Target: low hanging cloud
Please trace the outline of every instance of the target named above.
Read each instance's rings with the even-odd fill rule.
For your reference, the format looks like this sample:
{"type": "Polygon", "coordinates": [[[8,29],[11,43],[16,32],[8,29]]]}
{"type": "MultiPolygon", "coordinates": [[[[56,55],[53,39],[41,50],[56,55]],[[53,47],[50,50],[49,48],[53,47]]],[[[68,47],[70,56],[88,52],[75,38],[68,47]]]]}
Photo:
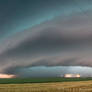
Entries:
{"type": "Polygon", "coordinates": [[[73,74],[80,74],[82,78],[83,77],[92,77],[92,68],[90,67],[75,66],[55,66],[49,67],[41,66],[38,66],[34,67],[12,67],[8,68],[8,70],[4,72],[4,73],[16,75],[18,77],[24,77],[22,78],[27,77],[63,77],[65,73],[66,74],[68,73],[73,74]]]}
{"type": "MultiPolygon", "coordinates": [[[[16,36],[11,37],[6,40],[6,39],[1,43],[0,48],[0,72],[22,76],[23,75],[23,71],[25,71],[24,76],[26,72],[29,71],[29,73],[33,73],[30,69],[32,67],[45,66],[45,68],[58,66],[67,66],[65,72],[62,72],[62,74],[67,73],[68,69],[71,71],[74,66],[78,66],[80,66],[82,69],[82,66],[86,66],[91,67],[92,65],[92,56],[91,58],[92,52],[92,25],[92,21],[90,20],[91,16],[90,12],[88,12],[86,13],[90,15],[88,16],[84,16],[84,14],[82,14],[78,13],[76,16],[72,15],[71,17],[64,17],[64,19],[61,18],[61,17],[54,19],[56,20],[49,21],[39,25],[39,26],[33,28],[20,33],[15,35],[16,36]],[[69,66],[73,66],[71,69],[69,67],[69,66]]],[[[54,73],[51,75],[56,76],[59,74],[54,75],[54,73]]],[[[80,71],[77,68],[76,72],[80,71]]],[[[28,76],[26,73],[27,77],[32,75],[29,74],[28,76]]],[[[85,67],[84,71],[86,69],[85,67]]],[[[47,73],[50,74],[50,73],[51,72],[47,73]]],[[[33,70],[34,71],[36,68],[33,70]]],[[[74,72],[73,70],[72,73],[74,72]]],[[[46,71],[48,71],[47,69],[46,71]]],[[[34,75],[35,77],[35,74],[34,75]]]]}

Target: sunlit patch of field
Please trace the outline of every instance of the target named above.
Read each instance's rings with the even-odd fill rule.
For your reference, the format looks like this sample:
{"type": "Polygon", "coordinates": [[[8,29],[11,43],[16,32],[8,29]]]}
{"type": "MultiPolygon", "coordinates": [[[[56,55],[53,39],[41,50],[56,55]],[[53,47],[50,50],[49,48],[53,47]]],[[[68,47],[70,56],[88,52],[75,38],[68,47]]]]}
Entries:
{"type": "Polygon", "coordinates": [[[0,92],[92,92],[92,81],[84,81],[78,82],[80,81],[76,82],[65,82],[59,83],[61,82],[53,83],[36,83],[30,84],[32,83],[28,84],[0,84],[0,92]]]}

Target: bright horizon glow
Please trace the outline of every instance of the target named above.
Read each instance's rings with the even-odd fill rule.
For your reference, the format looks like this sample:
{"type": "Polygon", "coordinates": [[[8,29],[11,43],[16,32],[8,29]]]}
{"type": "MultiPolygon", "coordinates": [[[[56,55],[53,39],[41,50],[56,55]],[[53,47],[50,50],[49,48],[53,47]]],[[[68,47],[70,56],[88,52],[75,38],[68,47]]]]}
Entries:
{"type": "Polygon", "coordinates": [[[65,74],[64,77],[69,78],[75,77],[79,78],[80,76],[80,74],[65,74]]]}
{"type": "Polygon", "coordinates": [[[7,74],[0,74],[0,78],[15,78],[16,76],[15,75],[7,74]]]}

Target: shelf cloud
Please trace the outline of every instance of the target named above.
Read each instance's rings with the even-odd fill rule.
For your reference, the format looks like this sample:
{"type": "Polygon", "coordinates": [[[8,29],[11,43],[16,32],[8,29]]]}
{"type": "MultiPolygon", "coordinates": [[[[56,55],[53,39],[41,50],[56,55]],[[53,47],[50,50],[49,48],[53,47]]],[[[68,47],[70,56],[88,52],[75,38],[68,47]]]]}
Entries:
{"type": "Polygon", "coordinates": [[[88,75],[88,76],[92,76],[91,72],[92,62],[92,10],[92,1],[80,0],[82,1],[72,0],[67,1],[65,0],[58,0],[58,2],[55,0],[46,1],[46,3],[45,3],[41,0],[40,0],[36,2],[28,0],[26,1],[27,0],[20,1],[22,0],[16,0],[15,4],[10,0],[11,2],[9,5],[11,4],[13,6],[9,7],[7,2],[0,1],[2,4],[8,6],[5,8],[4,6],[0,6],[2,16],[0,16],[0,19],[2,19],[2,22],[0,22],[0,27],[1,25],[0,32],[0,72],[3,73],[8,74],[12,74],[21,77],[34,77],[39,76],[37,77],[46,76],[59,76],[69,72],[70,73],[79,73],[83,76],[88,75]],[[42,10],[41,5],[45,5],[42,10]],[[40,75],[35,74],[40,71],[40,75]],[[8,10],[10,12],[7,12],[7,8],[8,10]],[[85,73],[82,72],[85,71],[85,73]],[[13,11],[16,10],[15,12],[13,11]],[[7,13],[8,15],[5,14],[7,13]]]}

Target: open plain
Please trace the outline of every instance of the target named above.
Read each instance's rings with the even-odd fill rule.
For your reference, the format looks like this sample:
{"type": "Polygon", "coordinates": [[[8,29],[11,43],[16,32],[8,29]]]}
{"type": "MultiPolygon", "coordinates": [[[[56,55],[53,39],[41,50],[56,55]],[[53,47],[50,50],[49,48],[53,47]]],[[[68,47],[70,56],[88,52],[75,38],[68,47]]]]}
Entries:
{"type": "Polygon", "coordinates": [[[63,82],[49,83],[34,83],[20,84],[0,84],[0,92],[92,92],[92,81],[78,81],[76,82],[63,82]]]}

